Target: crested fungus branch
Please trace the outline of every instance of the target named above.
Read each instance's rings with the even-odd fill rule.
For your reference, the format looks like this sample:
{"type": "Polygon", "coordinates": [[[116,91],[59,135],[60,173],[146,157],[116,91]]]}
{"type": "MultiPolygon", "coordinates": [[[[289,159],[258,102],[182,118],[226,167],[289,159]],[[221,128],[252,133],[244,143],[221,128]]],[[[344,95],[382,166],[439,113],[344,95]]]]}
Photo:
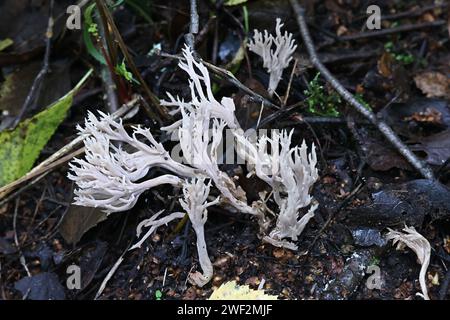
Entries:
{"type": "Polygon", "coordinates": [[[191,181],[186,181],[183,188],[184,199],[180,199],[180,204],[187,213],[191,222],[197,238],[197,249],[200,265],[204,273],[197,272],[190,274],[190,281],[200,287],[201,287],[210,281],[213,275],[213,266],[208,255],[204,231],[204,226],[207,220],[208,215],[207,208],[218,203],[220,199],[218,198],[208,203],[207,199],[210,191],[211,184],[205,184],[205,179],[194,179],[191,181]]]}
{"type": "Polygon", "coordinates": [[[270,75],[269,81],[268,92],[271,97],[274,93],[282,77],[283,70],[288,66],[297,47],[292,34],[286,31],[282,35],[281,28],[283,25],[281,19],[277,18],[276,21],[275,36],[264,30],[264,34],[255,29],[253,38],[248,45],[249,50],[260,56],[263,60],[263,65],[270,75]]]}
{"type": "Polygon", "coordinates": [[[416,255],[421,265],[421,268],[419,276],[419,281],[422,292],[422,297],[426,300],[430,300],[426,284],[426,273],[430,262],[431,250],[431,246],[428,240],[416,231],[414,227],[407,227],[406,225],[402,232],[393,230],[389,228],[389,232],[387,233],[386,238],[393,241],[393,245],[397,244],[396,250],[400,250],[406,247],[410,248],[416,255]]]}

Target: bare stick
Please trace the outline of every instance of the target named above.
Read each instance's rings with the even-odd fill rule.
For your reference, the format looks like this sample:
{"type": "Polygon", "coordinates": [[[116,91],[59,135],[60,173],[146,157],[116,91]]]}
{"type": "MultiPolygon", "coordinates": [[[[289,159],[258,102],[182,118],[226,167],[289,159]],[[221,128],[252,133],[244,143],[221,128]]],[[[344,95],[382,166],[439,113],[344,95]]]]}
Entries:
{"type": "Polygon", "coordinates": [[[435,21],[415,24],[402,25],[397,27],[380,30],[363,32],[351,35],[337,37],[337,41],[347,41],[363,39],[378,37],[385,36],[391,34],[399,33],[416,30],[427,28],[438,27],[446,24],[446,21],[442,20],[435,21]]]}
{"type": "Polygon", "coordinates": [[[405,158],[422,176],[428,179],[434,179],[434,174],[430,167],[419,159],[416,156],[399,138],[391,128],[383,121],[378,119],[374,113],[356,100],[352,94],[339,83],[339,82],[319,60],[305,20],[305,10],[299,4],[297,0],[290,0],[290,3],[296,15],[297,20],[303,40],[309,54],[312,63],[321,73],[331,85],[343,98],[371,123],[378,128],[385,137],[405,158]]]}
{"type": "Polygon", "coordinates": [[[185,37],[186,43],[190,48],[193,52],[194,51],[195,39],[195,35],[198,33],[199,29],[199,16],[197,10],[197,1],[195,0],[190,0],[190,23],[189,32],[185,37]]]}
{"type": "MultiPolygon", "coordinates": [[[[20,255],[20,262],[27,274],[29,278],[30,277],[32,276],[26,263],[26,261],[22,251],[21,248],[18,238],[17,229],[17,220],[18,210],[20,199],[21,198],[17,198],[16,200],[14,212],[13,221],[14,241],[18,251],[20,255]]],[[[27,292],[23,297],[27,296],[30,289],[29,288],[27,292]]]]}
{"type": "MultiPolygon", "coordinates": [[[[117,87],[114,81],[112,72],[107,65],[101,65],[101,75],[103,84],[103,88],[105,93],[104,98],[105,104],[106,102],[107,109],[111,114],[118,110],[119,106],[119,101],[116,93],[117,87]]],[[[100,36],[100,40],[104,48],[108,48],[107,37],[106,37],[104,24],[102,22],[101,18],[98,18],[98,27],[100,36]]]]}
{"type": "Polygon", "coordinates": [[[26,111],[34,108],[39,98],[43,82],[48,72],[49,68],[49,64],[51,48],[51,40],[53,36],[53,24],[54,26],[53,14],[54,0],[51,0],[49,7],[49,16],[47,28],[45,36],[46,38],[46,46],[42,68],[41,69],[34,80],[29,93],[27,96],[25,101],[21,108],[21,109],[13,124],[15,128],[23,117],[26,111]]]}
{"type": "Polygon", "coordinates": [[[286,105],[287,101],[289,97],[290,92],[293,78],[296,70],[297,62],[298,64],[298,59],[294,59],[294,65],[292,69],[288,85],[285,95],[284,99],[283,99],[282,103],[283,109],[286,105]]]}
{"type": "Polygon", "coordinates": [[[97,300],[103,292],[108,282],[112,277],[122,262],[123,262],[124,258],[123,258],[127,251],[128,251],[128,247],[122,254],[108,273],[102,282],[94,298],[94,300],[97,300]]]}

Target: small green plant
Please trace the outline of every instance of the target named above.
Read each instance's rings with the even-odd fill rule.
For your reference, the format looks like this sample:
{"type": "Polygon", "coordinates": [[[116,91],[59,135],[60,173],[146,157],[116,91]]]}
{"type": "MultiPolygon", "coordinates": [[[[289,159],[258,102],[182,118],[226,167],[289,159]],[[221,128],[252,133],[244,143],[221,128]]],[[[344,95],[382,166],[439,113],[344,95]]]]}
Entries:
{"type": "Polygon", "coordinates": [[[385,43],[384,47],[387,52],[394,52],[394,45],[392,41],[388,41],[390,42],[385,43]]]}
{"type": "Polygon", "coordinates": [[[388,41],[384,46],[386,52],[390,53],[396,61],[400,62],[405,65],[411,64],[415,61],[415,57],[411,54],[403,52],[396,50],[392,41],[388,41]]]}
{"type": "Polygon", "coordinates": [[[356,93],[354,96],[357,101],[363,105],[366,109],[371,110],[372,110],[372,109],[369,104],[370,103],[367,103],[364,99],[363,95],[360,93],[356,93]]]}
{"type": "Polygon", "coordinates": [[[127,70],[126,65],[124,59],[121,64],[120,64],[115,67],[116,73],[124,78],[129,82],[133,82],[137,84],[139,84],[139,82],[138,81],[134,79],[133,74],[129,71],[127,70]]]}
{"type": "Polygon", "coordinates": [[[248,10],[246,5],[243,5],[242,10],[243,8],[244,25],[244,29],[247,35],[249,32],[249,17],[248,10]]]}
{"type": "Polygon", "coordinates": [[[309,82],[308,89],[304,91],[309,112],[316,115],[323,116],[335,117],[339,116],[339,111],[334,107],[338,104],[342,102],[339,96],[335,91],[330,94],[325,92],[324,88],[319,81],[320,73],[317,73],[313,80],[309,82]]]}
{"type": "Polygon", "coordinates": [[[96,11],[96,6],[94,2],[93,4],[89,5],[84,12],[84,19],[83,38],[86,48],[89,54],[99,62],[104,65],[107,64],[105,59],[103,55],[96,47],[93,41],[94,38],[95,43],[100,41],[98,30],[98,25],[94,21],[94,15],[96,11]]]}
{"type": "Polygon", "coordinates": [[[413,56],[410,54],[399,54],[395,56],[395,59],[400,62],[401,62],[406,65],[413,63],[415,60],[414,56],[413,56]]]}
{"type": "Polygon", "coordinates": [[[374,265],[378,266],[380,263],[380,258],[376,257],[373,257],[370,263],[368,264],[370,265],[374,265]]]}
{"type": "Polygon", "coordinates": [[[156,300],[162,300],[162,296],[163,296],[162,292],[160,290],[156,290],[155,295],[156,300]]]}
{"type": "Polygon", "coordinates": [[[90,25],[89,23],[88,30],[89,34],[90,34],[97,38],[98,36],[99,38],[98,29],[98,25],[95,23],[91,23],[90,25]]]}

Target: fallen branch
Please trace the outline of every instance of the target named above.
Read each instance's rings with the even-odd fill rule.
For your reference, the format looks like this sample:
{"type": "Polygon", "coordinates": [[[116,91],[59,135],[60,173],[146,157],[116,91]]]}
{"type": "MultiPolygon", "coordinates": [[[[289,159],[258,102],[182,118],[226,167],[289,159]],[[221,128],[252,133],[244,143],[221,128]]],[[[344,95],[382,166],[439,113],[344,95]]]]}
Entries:
{"type": "Polygon", "coordinates": [[[321,62],[318,57],[306,23],[304,7],[300,6],[297,0],[290,0],[290,3],[295,13],[302,37],[312,63],[321,73],[336,91],[353,107],[372,124],[377,127],[384,136],[411,165],[424,177],[428,179],[434,179],[434,174],[430,167],[419,159],[399,138],[393,130],[383,121],[377,118],[375,114],[356,100],[354,96],[346,89],[340,83],[321,62]]]}
{"type": "MultiPolygon", "coordinates": [[[[384,15],[381,16],[381,20],[393,20],[420,16],[429,11],[436,9],[440,9],[444,8],[449,4],[443,3],[434,3],[434,4],[422,6],[420,7],[414,7],[410,10],[403,12],[396,13],[392,14],[384,15]]],[[[361,19],[366,19],[366,17],[365,17],[361,19]]]]}
{"type": "Polygon", "coordinates": [[[411,24],[399,26],[398,27],[390,28],[379,30],[363,32],[355,34],[344,36],[337,37],[337,41],[347,41],[364,39],[378,37],[399,33],[428,28],[437,27],[441,26],[446,24],[447,22],[443,20],[436,20],[438,21],[427,22],[415,24],[411,24]]]}
{"type": "Polygon", "coordinates": [[[194,51],[195,43],[195,36],[199,31],[199,16],[197,10],[197,1],[195,0],[190,0],[190,22],[189,33],[185,35],[186,44],[190,47],[192,51],[194,51]]]}

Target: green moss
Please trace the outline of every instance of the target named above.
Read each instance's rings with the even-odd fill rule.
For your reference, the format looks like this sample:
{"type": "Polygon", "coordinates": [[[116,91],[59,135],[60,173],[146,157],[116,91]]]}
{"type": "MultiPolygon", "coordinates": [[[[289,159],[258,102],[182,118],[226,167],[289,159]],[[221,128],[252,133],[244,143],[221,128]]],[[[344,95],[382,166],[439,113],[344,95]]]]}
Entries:
{"type": "Polygon", "coordinates": [[[308,110],[311,114],[321,116],[338,117],[340,114],[336,108],[341,102],[340,96],[336,92],[332,91],[331,93],[326,92],[324,88],[319,81],[320,73],[317,73],[313,80],[309,82],[308,86],[308,90],[305,90],[304,93],[306,97],[306,102],[308,106],[308,110]]]}
{"type": "MultiPolygon", "coordinates": [[[[3,97],[10,95],[14,90],[14,85],[13,74],[10,74],[6,76],[4,81],[0,87],[0,98],[3,97]]],[[[0,109],[5,109],[5,107],[0,106],[0,109]]]]}

